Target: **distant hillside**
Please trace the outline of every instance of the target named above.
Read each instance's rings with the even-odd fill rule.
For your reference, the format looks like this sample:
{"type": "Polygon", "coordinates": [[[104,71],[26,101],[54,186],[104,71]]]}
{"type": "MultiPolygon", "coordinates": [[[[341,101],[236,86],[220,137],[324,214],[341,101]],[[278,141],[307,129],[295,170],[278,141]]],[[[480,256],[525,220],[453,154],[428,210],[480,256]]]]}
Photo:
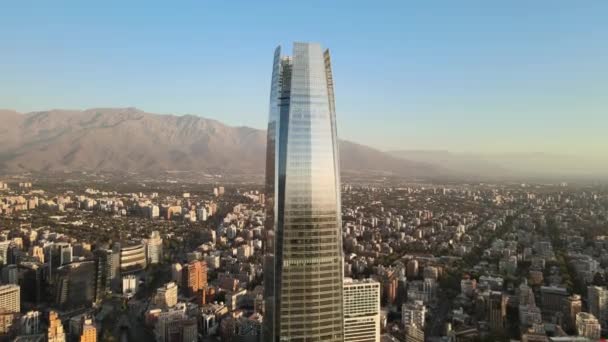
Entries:
{"type": "Polygon", "coordinates": [[[466,178],[485,179],[541,179],[546,180],[569,179],[605,179],[608,174],[608,160],[601,160],[569,155],[556,155],[536,152],[522,153],[485,154],[475,154],[455,153],[438,150],[432,151],[402,150],[386,152],[392,156],[413,162],[423,163],[440,167],[451,175],[460,175],[466,178]]]}
{"type": "MultiPolygon", "coordinates": [[[[262,173],[264,169],[266,131],[245,127],[233,127],[225,125],[218,121],[190,115],[180,116],[147,113],[134,108],[99,108],[82,111],[54,110],[22,114],[8,110],[0,110],[0,172],[42,171],[133,171],[151,173],[173,170],[252,173],[262,173]]],[[[379,172],[414,177],[431,177],[440,174],[439,168],[427,164],[400,159],[369,147],[341,140],[340,149],[342,169],[346,172],[379,172]]]]}

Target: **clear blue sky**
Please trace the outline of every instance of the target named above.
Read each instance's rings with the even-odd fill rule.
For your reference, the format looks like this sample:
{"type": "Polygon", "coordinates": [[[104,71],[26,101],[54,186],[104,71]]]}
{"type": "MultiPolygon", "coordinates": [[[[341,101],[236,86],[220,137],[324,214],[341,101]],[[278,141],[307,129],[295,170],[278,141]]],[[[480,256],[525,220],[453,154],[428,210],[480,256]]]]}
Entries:
{"type": "Polygon", "coordinates": [[[133,106],[151,112],[198,115],[218,119],[232,125],[266,126],[272,52],[278,43],[290,48],[291,41],[316,41],[332,49],[340,136],[383,149],[442,149],[472,152],[520,152],[533,151],[574,154],[606,158],[608,146],[608,0],[417,1],[201,1],[4,1],[0,6],[0,107],[24,112],[45,109],[133,106]]]}

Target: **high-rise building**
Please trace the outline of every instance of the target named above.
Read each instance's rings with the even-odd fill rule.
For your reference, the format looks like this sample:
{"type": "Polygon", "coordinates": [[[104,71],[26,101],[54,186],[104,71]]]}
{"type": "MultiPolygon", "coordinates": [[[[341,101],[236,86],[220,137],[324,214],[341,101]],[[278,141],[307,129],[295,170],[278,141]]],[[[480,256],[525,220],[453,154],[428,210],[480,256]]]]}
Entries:
{"type": "Polygon", "coordinates": [[[263,341],[305,341],[343,341],[343,256],[341,228],[339,165],[333,83],[329,50],[323,51],[320,45],[315,43],[294,43],[293,56],[282,56],[280,46],[275,51],[271,87],[266,163],[267,223],[265,234],[265,281],[266,314],[263,341]]]}
{"type": "Polygon", "coordinates": [[[355,281],[349,278],[345,278],[344,283],[344,342],[380,342],[380,283],[370,279],[355,281]]]}
{"type": "Polygon", "coordinates": [[[96,266],[94,261],[90,260],[88,261],[74,262],[58,268],[55,277],[55,300],[56,304],[63,309],[71,309],[91,306],[96,299],[96,285],[97,279],[96,266]]]}
{"type": "Polygon", "coordinates": [[[0,310],[4,310],[7,312],[20,312],[21,308],[20,303],[20,286],[13,284],[7,285],[0,285],[0,310]]]}
{"type": "Polygon", "coordinates": [[[110,287],[113,292],[120,292],[122,287],[121,280],[121,257],[120,259],[121,254],[120,252],[121,248],[119,243],[115,243],[112,247],[111,254],[111,258],[109,263],[110,273],[109,275],[110,279],[110,287]]]}
{"type": "Polygon", "coordinates": [[[73,247],[68,243],[60,243],[58,247],[59,248],[60,258],[60,263],[61,265],[65,265],[71,262],[72,262],[73,256],[73,247]]]}
{"type": "Polygon", "coordinates": [[[158,231],[153,231],[150,236],[149,240],[146,240],[147,250],[147,259],[149,264],[157,264],[162,261],[163,253],[163,241],[158,231]]]}
{"type": "Polygon", "coordinates": [[[183,281],[183,285],[185,288],[188,296],[204,295],[204,291],[207,286],[207,266],[205,262],[196,260],[192,261],[185,266],[182,271],[183,281]]]}
{"type": "Polygon", "coordinates": [[[593,314],[600,322],[606,324],[608,320],[608,291],[606,287],[592,286],[588,286],[587,290],[588,298],[588,305],[589,313],[593,314]]]}
{"type": "Polygon", "coordinates": [[[145,243],[130,242],[120,246],[120,270],[122,275],[130,274],[139,272],[143,270],[147,267],[147,256],[146,258],[147,250],[145,243]]]}
{"type": "Polygon", "coordinates": [[[394,304],[397,296],[398,280],[398,276],[396,270],[391,268],[379,270],[379,280],[381,284],[382,291],[381,296],[382,303],[386,305],[390,305],[394,304]]]}
{"type": "Polygon", "coordinates": [[[519,316],[519,320],[521,327],[531,326],[534,324],[542,322],[542,316],[540,308],[536,306],[536,303],[533,290],[526,283],[522,283],[519,288],[518,305],[519,316]]]}
{"type": "Polygon", "coordinates": [[[576,328],[576,315],[582,311],[582,304],[581,295],[573,294],[564,300],[563,311],[564,309],[563,315],[564,321],[563,325],[564,329],[570,332],[574,332],[576,328]]]}
{"type": "Polygon", "coordinates": [[[112,251],[105,249],[98,249],[94,251],[96,270],[96,300],[102,300],[106,294],[106,293],[110,292],[111,287],[112,259],[112,251]]]}
{"type": "Polygon", "coordinates": [[[547,313],[552,314],[562,311],[563,302],[569,295],[567,289],[563,287],[551,286],[541,286],[540,290],[541,298],[542,310],[547,313]]]}
{"type": "Polygon", "coordinates": [[[61,321],[55,311],[49,311],[49,321],[47,333],[47,342],[66,342],[66,335],[61,321]]]}
{"type": "Polygon", "coordinates": [[[502,292],[498,291],[493,291],[489,293],[488,312],[488,320],[491,328],[498,331],[503,329],[505,325],[506,314],[507,304],[507,298],[502,292]]]}
{"type": "Polygon", "coordinates": [[[18,283],[21,288],[21,300],[26,303],[37,304],[43,300],[45,282],[43,274],[43,265],[37,262],[20,262],[17,266],[17,271],[18,283]]]}
{"type": "Polygon", "coordinates": [[[0,263],[1,265],[5,265],[9,264],[8,251],[11,244],[11,241],[0,241],[0,263]]]}

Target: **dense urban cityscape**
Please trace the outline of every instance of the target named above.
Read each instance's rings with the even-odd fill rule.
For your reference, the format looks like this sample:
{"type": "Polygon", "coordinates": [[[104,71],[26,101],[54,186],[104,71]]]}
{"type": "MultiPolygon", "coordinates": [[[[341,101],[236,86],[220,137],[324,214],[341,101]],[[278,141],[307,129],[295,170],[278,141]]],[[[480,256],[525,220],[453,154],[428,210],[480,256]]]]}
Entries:
{"type": "MultiPolygon", "coordinates": [[[[0,293],[3,336],[15,341],[93,341],[96,334],[100,341],[128,340],[187,341],[258,341],[264,315],[262,280],[263,260],[262,248],[265,197],[262,186],[231,184],[132,183],[135,193],[104,189],[118,186],[99,181],[94,189],[83,182],[39,186],[34,178],[22,177],[0,182],[2,286],[0,293]]],[[[513,339],[525,341],[594,341],[603,333],[608,313],[605,269],[607,262],[608,189],[559,184],[424,184],[375,181],[369,184],[344,182],[342,189],[344,276],[353,280],[344,283],[345,321],[362,330],[365,326],[382,341],[485,341],[513,339]],[[365,288],[354,303],[365,306],[349,313],[350,293],[356,286],[365,288]]]]}
{"type": "Polygon", "coordinates": [[[604,104],[594,96],[603,92],[600,41],[583,31],[606,21],[601,11],[564,4],[560,11],[550,6],[501,4],[499,10],[471,4],[366,6],[287,3],[234,6],[202,1],[182,6],[116,6],[117,13],[75,4],[69,9],[12,7],[28,19],[15,21],[11,14],[0,17],[19,32],[5,45],[14,64],[0,70],[12,84],[0,90],[0,122],[0,341],[31,342],[573,342],[607,341],[608,335],[608,188],[604,104]],[[156,109],[179,105],[182,110],[210,103],[204,110],[239,114],[231,120],[187,114],[155,114],[129,106],[136,98],[156,109]],[[97,105],[115,97],[118,107],[37,110],[65,102],[78,108],[87,100],[97,105]],[[295,42],[268,50],[268,39],[326,38],[330,48],[315,42],[295,42]],[[267,68],[262,75],[259,51],[263,48],[267,68]],[[53,81],[34,75],[57,72],[53,81]],[[259,114],[263,87],[266,114],[259,114]],[[335,92],[334,84],[342,85],[351,92],[335,92]],[[573,73],[572,59],[582,66],[573,73]],[[336,110],[343,97],[349,104],[336,110]]]}

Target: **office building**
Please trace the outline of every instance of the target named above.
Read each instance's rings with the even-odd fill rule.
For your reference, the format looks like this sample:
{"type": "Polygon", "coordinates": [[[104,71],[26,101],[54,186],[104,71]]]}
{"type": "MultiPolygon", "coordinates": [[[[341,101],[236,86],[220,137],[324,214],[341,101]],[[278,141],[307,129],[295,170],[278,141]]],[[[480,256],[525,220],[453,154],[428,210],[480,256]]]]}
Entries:
{"type": "Polygon", "coordinates": [[[59,243],[58,246],[59,251],[60,265],[65,265],[72,262],[73,256],[73,247],[68,243],[59,243]]]}
{"type": "Polygon", "coordinates": [[[294,43],[293,56],[282,56],[280,46],[275,51],[271,86],[266,169],[266,218],[264,275],[266,305],[263,334],[263,341],[292,340],[343,341],[343,258],[338,149],[333,83],[329,51],[314,43],[294,43]]]}
{"type": "Polygon", "coordinates": [[[112,254],[112,250],[104,249],[99,249],[94,251],[96,270],[96,299],[99,300],[103,299],[105,295],[111,291],[112,273],[112,265],[113,259],[112,254]]]}
{"type": "Polygon", "coordinates": [[[592,286],[588,286],[587,290],[588,308],[589,312],[593,315],[602,323],[607,324],[608,316],[608,291],[606,287],[592,286]]]}
{"type": "Polygon", "coordinates": [[[0,285],[0,309],[10,313],[19,313],[21,309],[20,302],[21,298],[20,293],[20,286],[13,284],[9,284],[7,285],[0,285]]]}
{"type": "Polygon", "coordinates": [[[144,270],[147,266],[147,255],[146,257],[147,249],[145,243],[131,242],[121,245],[120,252],[120,270],[123,275],[140,272],[144,270]]]}
{"type": "Polygon", "coordinates": [[[96,266],[94,261],[90,260],[88,261],[74,262],[58,268],[55,276],[55,303],[63,310],[73,309],[91,306],[96,299],[96,285],[97,279],[96,266]]]}
{"type": "Polygon", "coordinates": [[[376,281],[370,279],[355,281],[349,278],[345,278],[344,283],[344,342],[380,342],[380,284],[376,281]]]}
{"type": "Polygon", "coordinates": [[[569,296],[567,289],[562,287],[552,286],[541,286],[540,290],[541,296],[542,308],[543,312],[546,312],[552,314],[562,311],[562,306],[565,299],[569,296]]]}
{"type": "Polygon", "coordinates": [[[574,332],[576,329],[576,315],[582,311],[582,304],[581,295],[573,294],[564,300],[563,311],[564,309],[563,316],[563,327],[566,331],[570,332],[574,332]]]}
{"type": "Polygon", "coordinates": [[[488,320],[490,327],[494,330],[500,331],[504,328],[505,324],[507,304],[507,297],[502,293],[498,291],[493,291],[489,293],[488,310],[488,320]]]}
{"type": "Polygon", "coordinates": [[[150,238],[146,240],[147,250],[147,258],[148,264],[157,264],[161,262],[163,257],[163,241],[158,231],[153,231],[150,236],[150,238]]]}
{"type": "Polygon", "coordinates": [[[45,285],[43,271],[43,265],[37,262],[20,262],[17,266],[17,273],[18,283],[21,288],[21,298],[22,302],[33,304],[37,304],[43,301],[44,289],[45,285]]]}

